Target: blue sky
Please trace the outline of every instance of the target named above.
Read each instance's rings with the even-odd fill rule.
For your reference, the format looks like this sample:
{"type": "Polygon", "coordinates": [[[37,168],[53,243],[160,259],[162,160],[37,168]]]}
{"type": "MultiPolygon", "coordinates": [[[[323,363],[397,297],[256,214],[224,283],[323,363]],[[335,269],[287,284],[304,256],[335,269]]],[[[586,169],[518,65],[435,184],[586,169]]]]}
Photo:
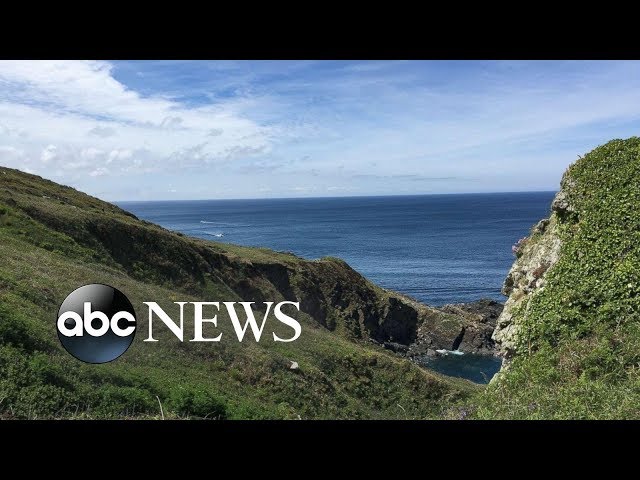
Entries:
{"type": "Polygon", "coordinates": [[[243,198],[556,190],[563,170],[581,155],[612,138],[624,138],[640,134],[640,62],[442,61],[86,61],[0,61],[0,164],[32,172],[108,200],[243,198]]]}

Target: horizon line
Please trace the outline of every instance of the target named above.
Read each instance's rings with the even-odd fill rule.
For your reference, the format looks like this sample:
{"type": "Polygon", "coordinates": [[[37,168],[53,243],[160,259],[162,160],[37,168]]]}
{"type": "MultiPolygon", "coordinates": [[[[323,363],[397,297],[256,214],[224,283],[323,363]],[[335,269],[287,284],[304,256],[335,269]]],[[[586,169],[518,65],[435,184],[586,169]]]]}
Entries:
{"type": "Polygon", "coordinates": [[[314,200],[327,199],[350,198],[376,198],[399,197],[445,196],[462,195],[486,195],[509,194],[546,193],[557,193],[559,189],[554,190],[499,191],[487,192],[457,192],[435,193],[405,194],[389,194],[367,195],[317,196],[289,197],[258,197],[236,198],[214,198],[192,199],[160,199],[138,200],[110,200],[109,203],[140,203],[163,202],[196,202],[219,201],[244,201],[267,200],[314,200]]]}

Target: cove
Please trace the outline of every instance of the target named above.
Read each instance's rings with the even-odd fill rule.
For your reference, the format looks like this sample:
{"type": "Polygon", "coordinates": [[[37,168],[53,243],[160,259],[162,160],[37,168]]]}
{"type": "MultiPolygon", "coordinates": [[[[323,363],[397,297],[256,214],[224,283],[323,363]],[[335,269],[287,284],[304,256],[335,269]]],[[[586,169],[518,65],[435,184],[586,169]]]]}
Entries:
{"type": "Polygon", "coordinates": [[[439,373],[449,376],[464,378],[476,383],[483,384],[487,384],[496,373],[500,370],[501,364],[501,358],[495,356],[470,353],[466,353],[463,355],[442,355],[417,358],[416,362],[439,373]]]}

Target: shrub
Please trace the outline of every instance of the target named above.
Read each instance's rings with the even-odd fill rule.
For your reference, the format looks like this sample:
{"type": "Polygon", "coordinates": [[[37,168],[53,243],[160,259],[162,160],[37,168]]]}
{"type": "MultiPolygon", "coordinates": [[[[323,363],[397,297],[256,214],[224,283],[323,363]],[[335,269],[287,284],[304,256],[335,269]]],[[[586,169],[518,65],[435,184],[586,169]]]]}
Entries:
{"type": "Polygon", "coordinates": [[[35,328],[29,322],[22,313],[13,311],[6,305],[0,304],[0,343],[12,345],[30,352],[37,350],[43,350],[48,349],[48,343],[41,337],[41,333],[35,328]]]}
{"type": "Polygon", "coordinates": [[[182,416],[194,416],[204,418],[219,419],[226,418],[226,407],[225,402],[214,393],[203,387],[185,386],[179,386],[173,388],[170,393],[168,405],[173,411],[182,416]]]}
{"type": "Polygon", "coordinates": [[[102,385],[97,394],[95,411],[99,416],[116,417],[130,417],[144,413],[156,412],[158,408],[155,398],[148,391],[135,387],[128,387],[109,385],[102,385]]]}

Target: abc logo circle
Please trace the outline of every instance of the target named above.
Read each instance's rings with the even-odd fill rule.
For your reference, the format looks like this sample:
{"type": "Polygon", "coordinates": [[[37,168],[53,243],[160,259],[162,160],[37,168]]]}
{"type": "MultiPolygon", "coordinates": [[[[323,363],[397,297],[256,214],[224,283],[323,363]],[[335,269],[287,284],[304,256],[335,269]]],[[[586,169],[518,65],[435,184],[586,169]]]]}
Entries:
{"type": "Polygon", "coordinates": [[[124,294],[111,286],[100,284],[91,284],[80,287],[68,295],[60,307],[58,314],[57,325],[58,336],[65,350],[77,359],[87,363],[99,364],[112,361],[124,354],[133,342],[136,330],[136,316],[132,305],[124,294]]]}

